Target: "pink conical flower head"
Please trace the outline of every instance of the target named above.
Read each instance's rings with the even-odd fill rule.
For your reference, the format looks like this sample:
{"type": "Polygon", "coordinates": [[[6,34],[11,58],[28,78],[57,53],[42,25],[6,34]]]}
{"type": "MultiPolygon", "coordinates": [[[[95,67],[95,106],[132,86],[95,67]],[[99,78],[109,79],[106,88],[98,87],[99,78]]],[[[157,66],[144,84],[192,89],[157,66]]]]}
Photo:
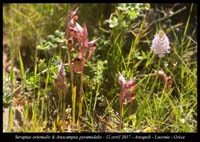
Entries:
{"type": "Polygon", "coordinates": [[[167,53],[170,53],[170,47],[169,45],[170,43],[168,38],[163,30],[159,30],[159,32],[155,34],[153,41],[152,39],[152,44],[150,48],[152,49],[154,53],[160,57],[165,57],[163,56],[167,53]]]}

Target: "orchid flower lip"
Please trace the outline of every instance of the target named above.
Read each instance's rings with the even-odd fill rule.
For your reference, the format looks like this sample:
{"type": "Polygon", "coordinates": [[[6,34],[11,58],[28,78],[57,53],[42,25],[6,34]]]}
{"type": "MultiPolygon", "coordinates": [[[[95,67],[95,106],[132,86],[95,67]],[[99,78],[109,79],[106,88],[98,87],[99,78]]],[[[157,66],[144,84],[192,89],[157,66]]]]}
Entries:
{"type": "Polygon", "coordinates": [[[72,39],[70,37],[68,40],[69,43],[72,43],[72,39]]]}
{"type": "Polygon", "coordinates": [[[82,61],[84,59],[82,58],[75,58],[74,61],[82,61]]]}

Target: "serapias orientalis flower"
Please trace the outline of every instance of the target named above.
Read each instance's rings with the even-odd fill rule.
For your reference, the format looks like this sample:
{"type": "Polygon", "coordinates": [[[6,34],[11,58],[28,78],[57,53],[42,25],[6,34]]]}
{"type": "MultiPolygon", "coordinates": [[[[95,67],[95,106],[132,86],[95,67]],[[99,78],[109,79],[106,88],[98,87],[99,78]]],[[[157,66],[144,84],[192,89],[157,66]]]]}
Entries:
{"type": "Polygon", "coordinates": [[[171,88],[172,88],[173,80],[172,82],[172,77],[169,75],[168,77],[165,72],[161,69],[162,70],[156,71],[158,70],[154,70],[153,76],[154,76],[158,75],[159,79],[163,80],[165,83],[168,89],[171,88]]]}
{"type": "Polygon", "coordinates": [[[73,11],[74,10],[70,10],[68,16],[67,15],[66,28],[66,34],[68,37],[68,42],[69,52],[71,56],[73,49],[74,40],[76,40],[78,43],[78,57],[75,58],[73,63],[73,71],[77,73],[81,73],[83,71],[85,62],[85,59],[90,60],[96,48],[96,43],[99,38],[95,40],[89,41],[87,27],[85,23],[84,23],[82,27],[77,21],[78,21],[78,16],[79,16],[77,12],[78,8],[77,8],[73,11]]]}
{"type": "Polygon", "coordinates": [[[119,71],[118,76],[119,74],[118,79],[118,81],[120,85],[121,88],[119,101],[121,105],[123,102],[123,104],[127,104],[131,102],[135,99],[135,91],[134,93],[136,86],[136,78],[135,78],[132,80],[125,80],[125,79],[121,73],[119,71]]]}

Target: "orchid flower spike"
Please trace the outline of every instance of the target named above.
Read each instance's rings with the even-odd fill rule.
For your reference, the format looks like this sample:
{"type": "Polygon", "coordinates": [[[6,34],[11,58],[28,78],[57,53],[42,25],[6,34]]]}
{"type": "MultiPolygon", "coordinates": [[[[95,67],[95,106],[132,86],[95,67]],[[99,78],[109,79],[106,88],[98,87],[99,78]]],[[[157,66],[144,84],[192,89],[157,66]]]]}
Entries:
{"type": "Polygon", "coordinates": [[[167,53],[170,53],[170,49],[171,47],[169,45],[170,43],[168,38],[163,30],[159,30],[159,32],[155,34],[153,41],[152,39],[152,44],[150,48],[152,49],[154,53],[160,57],[165,57],[163,56],[167,53]]]}

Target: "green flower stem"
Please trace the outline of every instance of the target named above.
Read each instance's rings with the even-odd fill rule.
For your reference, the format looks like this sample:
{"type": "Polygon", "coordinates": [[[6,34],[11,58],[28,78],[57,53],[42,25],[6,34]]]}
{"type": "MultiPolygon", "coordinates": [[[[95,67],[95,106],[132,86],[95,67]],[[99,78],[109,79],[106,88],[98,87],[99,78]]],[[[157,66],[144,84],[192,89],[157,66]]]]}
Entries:
{"type": "Polygon", "coordinates": [[[123,117],[123,102],[124,92],[122,91],[121,90],[119,99],[120,109],[120,123],[119,128],[120,132],[123,127],[123,119],[122,121],[123,117]]]}
{"type": "Polygon", "coordinates": [[[80,80],[80,84],[79,97],[80,97],[79,100],[79,109],[78,124],[78,130],[80,133],[80,116],[82,115],[82,111],[83,99],[83,87],[84,73],[84,69],[85,61],[83,57],[83,69],[81,73],[80,80]]]}
{"type": "Polygon", "coordinates": [[[73,44],[72,46],[72,42],[71,44],[69,39],[68,41],[68,46],[69,44],[68,53],[68,61],[70,72],[71,85],[72,97],[72,127],[74,127],[75,121],[75,111],[76,97],[76,87],[74,85],[74,76],[72,63],[71,56],[71,51],[73,44]]]}

